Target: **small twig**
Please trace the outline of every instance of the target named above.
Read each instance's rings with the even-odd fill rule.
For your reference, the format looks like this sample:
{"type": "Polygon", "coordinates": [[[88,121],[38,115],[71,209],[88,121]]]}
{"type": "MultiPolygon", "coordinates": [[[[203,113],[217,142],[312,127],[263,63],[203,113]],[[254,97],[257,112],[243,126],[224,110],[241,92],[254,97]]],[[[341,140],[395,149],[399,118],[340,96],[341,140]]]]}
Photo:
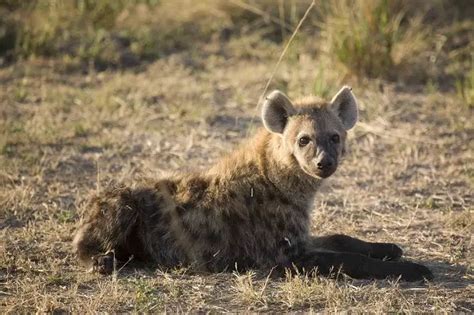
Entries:
{"type": "MultiPolygon", "coordinates": [[[[115,274],[117,274],[129,263],[134,259],[134,255],[131,255],[127,261],[128,262],[126,262],[117,270],[116,270],[115,274]]],[[[116,269],[115,266],[115,252],[114,255],[114,270],[116,269]]]]}
{"type": "Polygon", "coordinates": [[[272,273],[275,268],[276,267],[272,267],[267,276],[263,286],[260,293],[260,297],[263,297],[264,291],[266,288],[268,284],[270,277],[272,273]]]}
{"type": "MultiPolygon", "coordinates": [[[[266,83],[264,88],[259,98],[256,108],[260,106],[269,87],[288,49],[308,15],[312,8],[314,7],[316,0],[313,0],[307,9],[297,25],[291,36],[287,42],[274,67],[270,76],[266,83]]],[[[254,117],[253,116],[248,127],[247,132],[247,137],[252,125],[254,121],[254,117]]]]}
{"type": "Polygon", "coordinates": [[[277,62],[274,67],[269,79],[268,80],[260,97],[259,98],[259,105],[263,99],[274,76],[280,65],[282,60],[288,49],[290,45],[294,39],[303,23],[306,19],[309,13],[315,4],[315,0],[313,0],[307,9],[303,16],[299,22],[290,38],[284,48],[277,62]]]}

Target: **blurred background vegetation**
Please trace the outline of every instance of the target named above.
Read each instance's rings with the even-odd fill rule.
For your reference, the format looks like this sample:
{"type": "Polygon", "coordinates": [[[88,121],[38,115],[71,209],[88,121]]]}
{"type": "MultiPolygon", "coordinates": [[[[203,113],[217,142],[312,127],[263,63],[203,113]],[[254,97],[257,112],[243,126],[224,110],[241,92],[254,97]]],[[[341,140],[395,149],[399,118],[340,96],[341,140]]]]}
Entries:
{"type": "MultiPolygon", "coordinates": [[[[203,54],[211,44],[233,55],[250,58],[255,51],[275,53],[289,37],[309,5],[310,0],[111,0],[0,0],[0,64],[4,65],[21,60],[39,58],[54,58],[71,69],[87,69],[91,67],[98,71],[109,69],[139,68],[152,61],[174,53],[185,51],[191,54],[203,54]]],[[[470,0],[331,0],[318,1],[297,37],[287,58],[298,58],[298,48],[304,45],[314,52],[314,56],[345,75],[360,78],[376,78],[431,86],[455,91],[469,104],[473,104],[474,94],[474,30],[474,2],[470,0]]]]}

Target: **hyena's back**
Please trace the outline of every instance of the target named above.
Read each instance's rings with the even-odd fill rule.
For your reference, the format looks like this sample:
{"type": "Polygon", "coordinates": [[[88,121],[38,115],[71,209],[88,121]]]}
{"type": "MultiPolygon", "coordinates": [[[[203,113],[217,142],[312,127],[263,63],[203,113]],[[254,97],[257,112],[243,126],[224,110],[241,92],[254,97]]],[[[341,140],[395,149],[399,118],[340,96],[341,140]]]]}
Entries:
{"type": "Polygon", "coordinates": [[[161,181],[153,185],[145,185],[136,188],[132,188],[116,184],[92,199],[88,206],[87,212],[82,225],[75,238],[74,245],[80,260],[86,264],[90,264],[92,257],[113,250],[117,259],[125,261],[132,256],[136,259],[146,261],[152,260],[162,265],[174,265],[184,260],[183,254],[174,246],[175,240],[168,229],[172,220],[170,211],[176,207],[170,197],[168,181],[161,181]]]}

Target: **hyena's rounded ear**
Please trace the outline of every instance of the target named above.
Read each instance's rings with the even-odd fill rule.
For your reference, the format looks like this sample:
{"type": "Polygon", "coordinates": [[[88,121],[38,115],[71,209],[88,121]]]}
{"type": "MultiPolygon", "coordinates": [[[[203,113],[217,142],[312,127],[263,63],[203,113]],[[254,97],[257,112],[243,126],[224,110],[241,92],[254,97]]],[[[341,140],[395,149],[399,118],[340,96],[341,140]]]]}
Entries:
{"type": "Polygon", "coordinates": [[[330,108],[335,112],[340,119],[343,124],[344,128],[347,130],[351,129],[356,123],[358,119],[358,107],[356,99],[352,92],[352,88],[348,86],[345,86],[332,98],[330,108]]]}
{"type": "Polygon", "coordinates": [[[276,90],[268,95],[265,99],[262,109],[262,120],[265,128],[271,132],[276,133],[282,133],[287,123],[289,117],[296,112],[294,107],[292,103],[286,95],[280,91],[276,90]]]}

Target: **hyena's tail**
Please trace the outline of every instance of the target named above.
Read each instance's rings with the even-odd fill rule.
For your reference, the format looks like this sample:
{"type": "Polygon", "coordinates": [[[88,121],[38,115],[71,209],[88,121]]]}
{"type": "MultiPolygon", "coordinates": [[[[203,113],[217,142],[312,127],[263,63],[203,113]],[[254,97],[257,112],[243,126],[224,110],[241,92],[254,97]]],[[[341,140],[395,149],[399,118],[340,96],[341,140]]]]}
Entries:
{"type": "Polygon", "coordinates": [[[132,255],[136,258],[140,259],[146,257],[145,248],[145,231],[143,223],[146,219],[142,210],[148,210],[157,206],[153,201],[157,202],[152,189],[134,189],[121,186],[111,188],[99,196],[94,197],[90,203],[85,216],[73,240],[73,245],[77,255],[81,262],[90,267],[95,263],[96,257],[113,251],[114,257],[118,260],[126,261],[132,255]]]}

